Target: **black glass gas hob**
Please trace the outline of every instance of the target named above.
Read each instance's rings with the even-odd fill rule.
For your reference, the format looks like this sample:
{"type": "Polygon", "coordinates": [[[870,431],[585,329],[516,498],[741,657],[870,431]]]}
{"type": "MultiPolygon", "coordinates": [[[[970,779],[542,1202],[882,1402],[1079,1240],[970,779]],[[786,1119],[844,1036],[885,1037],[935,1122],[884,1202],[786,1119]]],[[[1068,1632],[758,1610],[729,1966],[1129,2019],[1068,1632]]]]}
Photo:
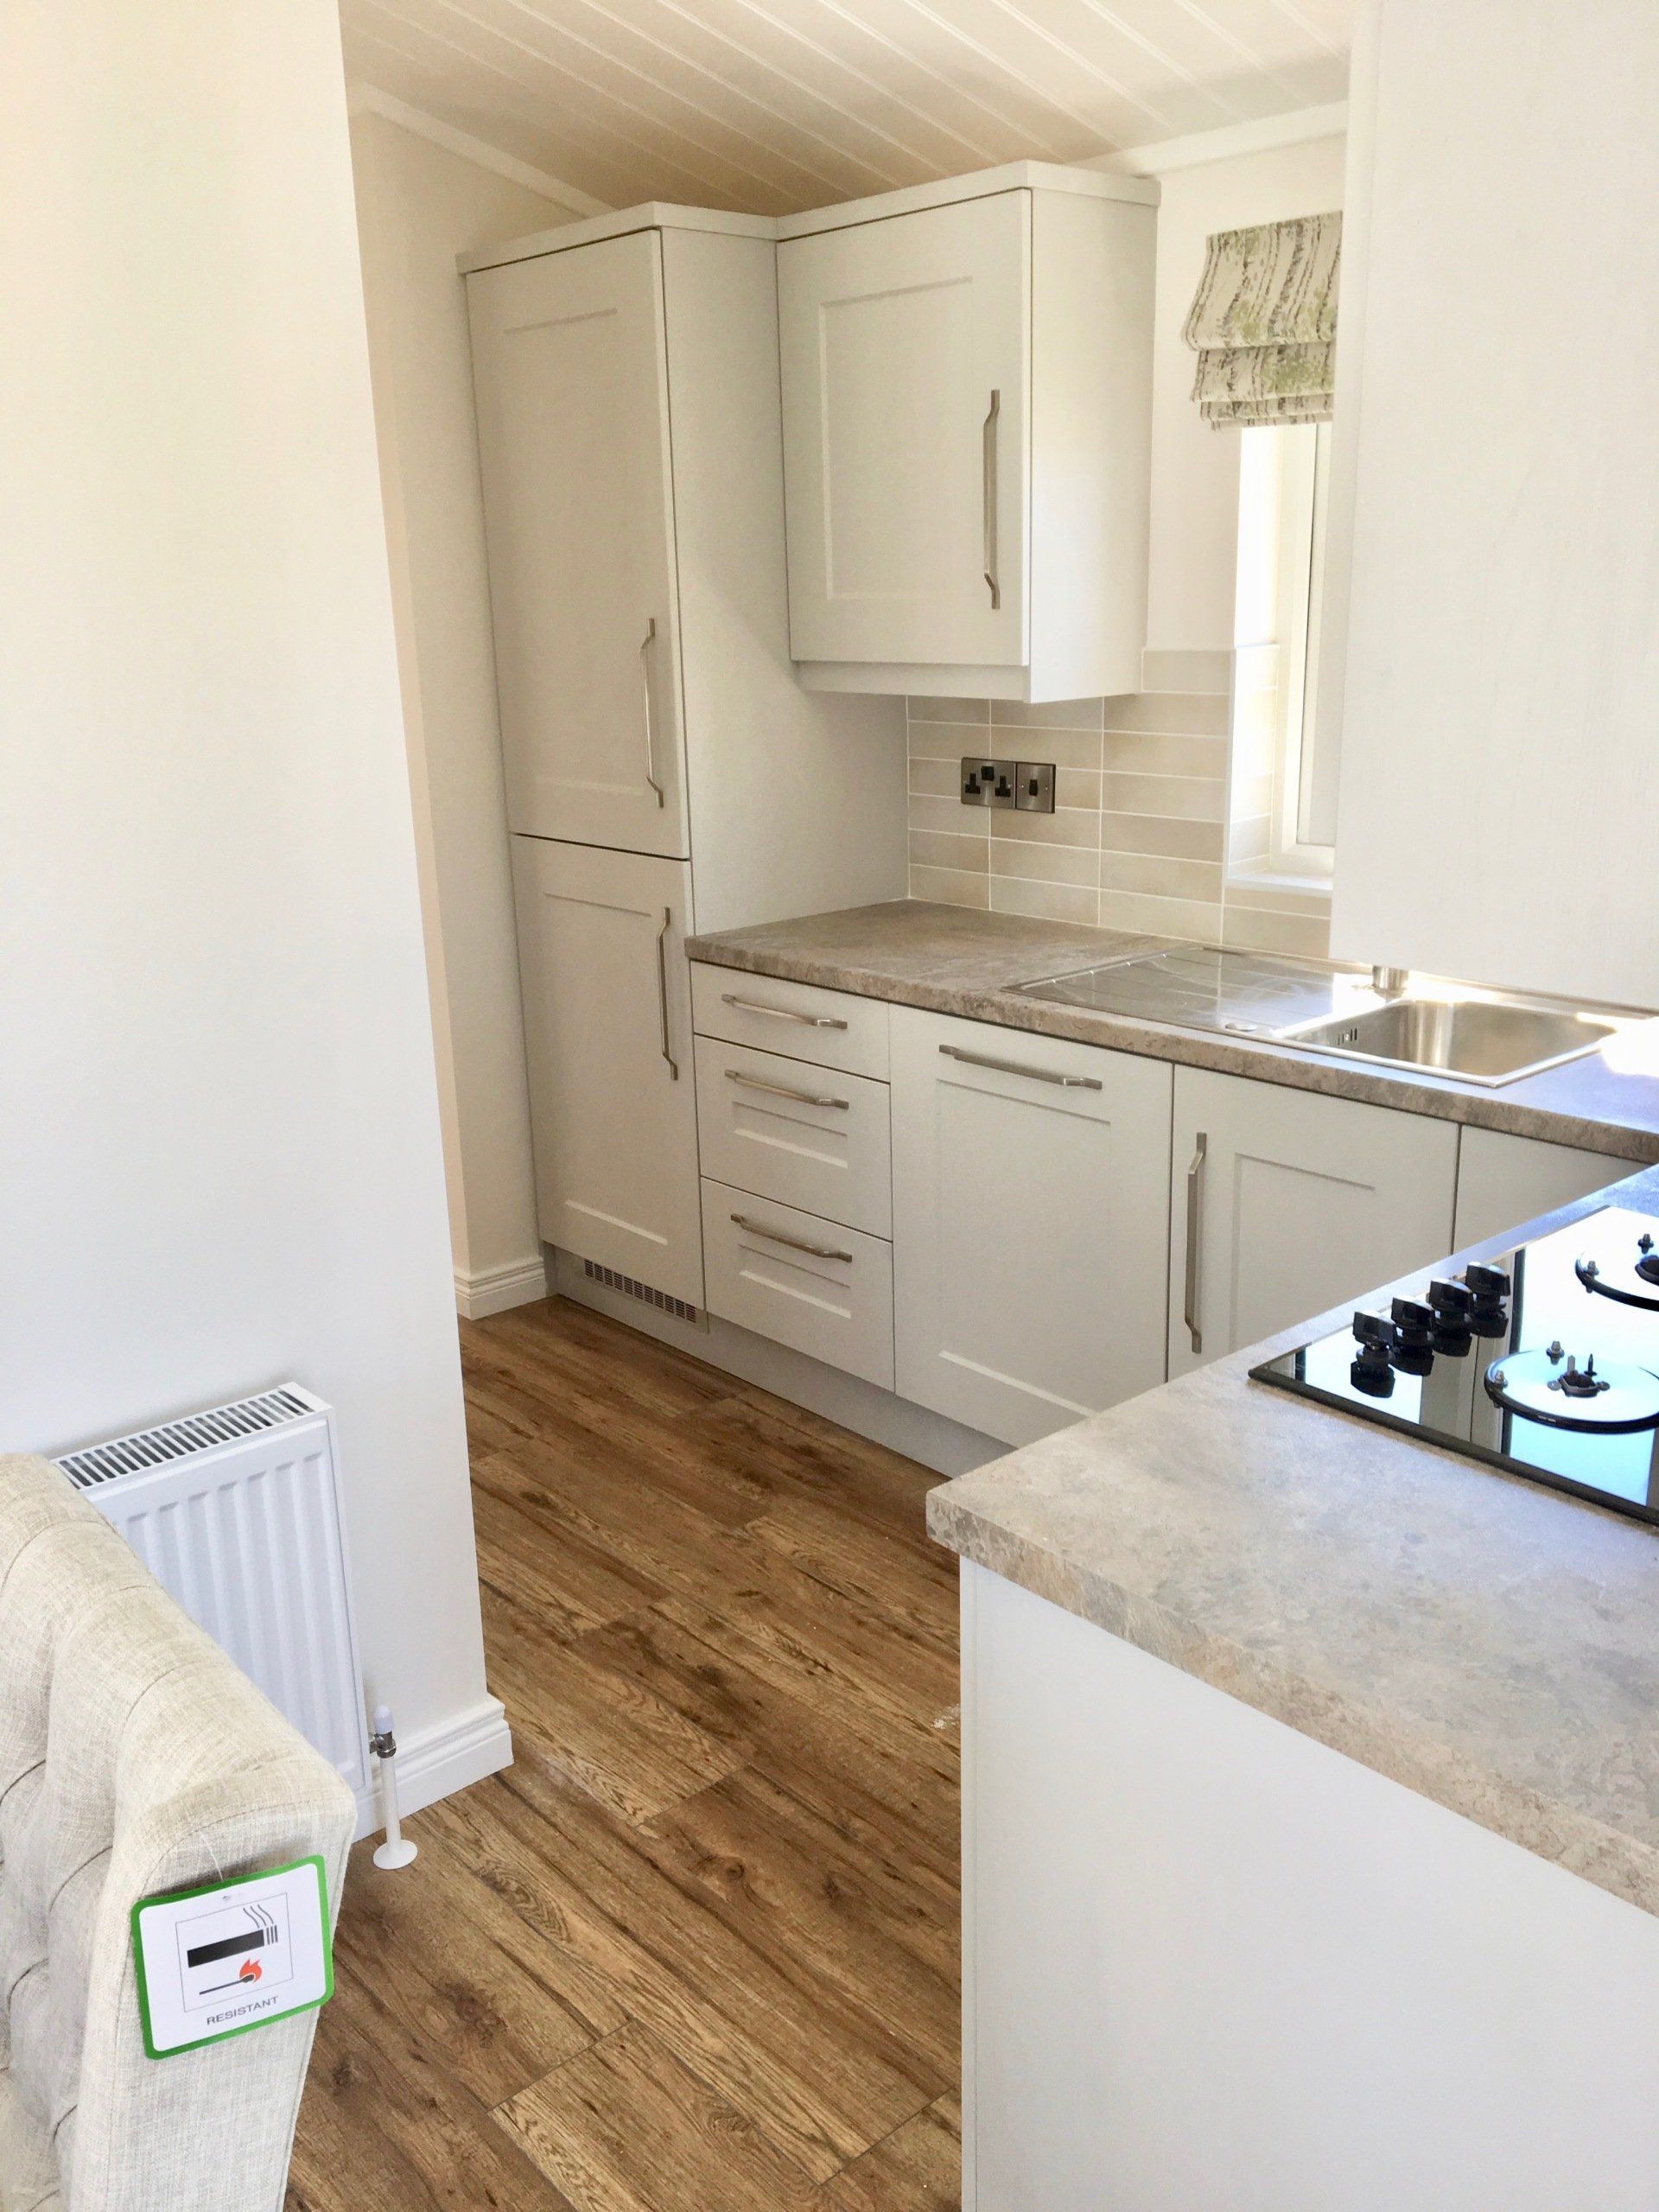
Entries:
{"type": "Polygon", "coordinates": [[[1659,1522],[1659,1221],[1612,1206],[1454,1274],[1425,1275],[1407,1294],[1353,1315],[1351,1325],[1313,1340],[1251,1370],[1252,1377],[1650,1522],[1659,1522]]]}

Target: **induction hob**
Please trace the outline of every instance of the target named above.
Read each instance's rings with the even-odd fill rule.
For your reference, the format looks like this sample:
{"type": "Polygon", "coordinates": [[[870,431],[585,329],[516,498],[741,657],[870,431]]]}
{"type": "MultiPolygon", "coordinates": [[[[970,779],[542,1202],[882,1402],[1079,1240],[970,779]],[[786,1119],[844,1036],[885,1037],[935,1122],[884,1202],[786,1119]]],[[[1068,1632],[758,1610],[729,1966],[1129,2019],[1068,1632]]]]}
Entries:
{"type": "Polygon", "coordinates": [[[1351,1325],[1313,1339],[1252,1370],[1251,1377],[1649,1522],[1659,1520],[1659,1220],[1611,1206],[1455,1274],[1425,1276],[1383,1306],[1355,1313],[1351,1325]]]}

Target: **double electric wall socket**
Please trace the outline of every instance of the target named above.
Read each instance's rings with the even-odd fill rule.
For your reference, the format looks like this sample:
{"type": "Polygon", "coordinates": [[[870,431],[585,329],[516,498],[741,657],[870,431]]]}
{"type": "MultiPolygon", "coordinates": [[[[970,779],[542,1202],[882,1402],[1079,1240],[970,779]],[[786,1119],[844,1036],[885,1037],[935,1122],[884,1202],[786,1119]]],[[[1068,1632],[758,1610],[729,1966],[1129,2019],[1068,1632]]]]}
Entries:
{"type": "Polygon", "coordinates": [[[1014,807],[1015,801],[1014,762],[964,757],[961,762],[961,793],[963,804],[984,807],[1014,807]]]}
{"type": "Polygon", "coordinates": [[[1054,764],[963,757],[961,760],[961,796],[963,804],[1045,812],[1054,811],[1054,764]]]}

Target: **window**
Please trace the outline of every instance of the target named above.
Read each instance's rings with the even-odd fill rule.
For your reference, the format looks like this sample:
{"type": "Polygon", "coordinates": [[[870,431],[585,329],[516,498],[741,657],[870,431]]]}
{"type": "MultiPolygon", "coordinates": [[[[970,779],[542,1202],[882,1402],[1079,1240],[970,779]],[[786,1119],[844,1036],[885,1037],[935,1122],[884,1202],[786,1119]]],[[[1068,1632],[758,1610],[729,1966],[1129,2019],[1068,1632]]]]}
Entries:
{"type": "Polygon", "coordinates": [[[1284,878],[1302,884],[1329,883],[1335,841],[1336,749],[1319,747],[1316,710],[1330,431],[1328,423],[1243,429],[1235,639],[1236,650],[1229,860],[1230,874],[1284,878]]]}

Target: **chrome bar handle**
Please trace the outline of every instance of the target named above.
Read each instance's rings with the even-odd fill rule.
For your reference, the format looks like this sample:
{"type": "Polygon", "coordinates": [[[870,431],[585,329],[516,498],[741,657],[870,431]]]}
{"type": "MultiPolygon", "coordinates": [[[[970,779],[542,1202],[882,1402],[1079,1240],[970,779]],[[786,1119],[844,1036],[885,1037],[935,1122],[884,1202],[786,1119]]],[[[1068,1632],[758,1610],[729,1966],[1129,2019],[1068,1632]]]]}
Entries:
{"type": "Polygon", "coordinates": [[[657,937],[657,955],[660,1016],[661,1056],[667,1064],[672,1080],[678,1081],[679,1071],[671,1049],[666,955],[666,941],[671,921],[671,911],[664,907],[662,923],[657,937]]]}
{"type": "Polygon", "coordinates": [[[1200,1279],[1201,1205],[1201,1180],[1207,1152],[1207,1132],[1197,1134],[1195,1152],[1186,1173],[1186,1230],[1184,1319],[1190,1334],[1192,1349],[1196,1354],[1203,1351],[1203,1341],[1198,1314],[1200,1279]]]}
{"type": "Polygon", "coordinates": [[[740,1010],[788,1020],[810,1027],[845,1031],[849,1026],[845,1019],[810,1014],[794,1009],[772,1006],[731,994],[721,994],[721,1003],[740,1010]]]}
{"type": "Polygon", "coordinates": [[[832,1248],[817,1245],[766,1227],[742,1214],[734,1212],[729,1216],[733,1224],[782,1246],[819,1258],[853,1264],[854,1254],[832,1248]]]}
{"type": "Polygon", "coordinates": [[[993,389],[982,429],[982,499],[984,580],[988,587],[992,610],[1000,609],[1001,599],[998,565],[997,462],[1001,397],[1000,390],[993,389]]]}
{"type": "Polygon", "coordinates": [[[754,1077],[735,1069],[725,1070],[727,1081],[747,1089],[819,1108],[850,1110],[850,1103],[848,1099],[813,1093],[754,1077]]]}
{"type": "Polygon", "coordinates": [[[938,1046],[940,1053],[964,1064],[1000,1072],[1044,1082],[1062,1087],[1102,1090],[1103,1084],[1100,1078],[1060,1072],[1027,1065],[988,1055],[983,1055],[948,1045],[938,1046]]]}
{"type": "Polygon", "coordinates": [[[644,724],[645,746],[646,784],[654,793],[658,809],[665,806],[664,791],[657,779],[649,652],[657,637],[657,619],[651,617],[639,650],[639,653],[644,702],[644,724]]]}

